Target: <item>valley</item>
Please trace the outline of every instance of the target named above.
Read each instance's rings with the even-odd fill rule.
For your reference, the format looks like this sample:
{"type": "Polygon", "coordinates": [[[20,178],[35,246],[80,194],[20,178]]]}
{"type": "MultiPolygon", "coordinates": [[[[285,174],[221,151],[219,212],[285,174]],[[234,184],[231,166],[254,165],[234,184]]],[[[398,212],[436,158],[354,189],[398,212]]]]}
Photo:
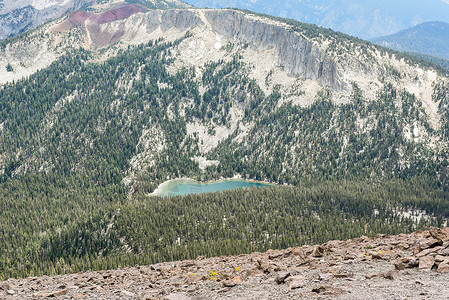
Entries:
{"type": "Polygon", "coordinates": [[[449,216],[448,159],[449,125],[449,73],[438,66],[346,35],[312,25],[250,12],[231,9],[156,9],[136,3],[74,12],[26,33],[0,43],[0,238],[0,279],[61,274],[148,264],[207,256],[234,255],[367,235],[408,233],[433,226],[446,226],[449,216]],[[236,176],[240,179],[233,183],[265,182],[273,184],[268,187],[169,197],[149,196],[165,182],[188,177],[200,184],[236,176]]]}

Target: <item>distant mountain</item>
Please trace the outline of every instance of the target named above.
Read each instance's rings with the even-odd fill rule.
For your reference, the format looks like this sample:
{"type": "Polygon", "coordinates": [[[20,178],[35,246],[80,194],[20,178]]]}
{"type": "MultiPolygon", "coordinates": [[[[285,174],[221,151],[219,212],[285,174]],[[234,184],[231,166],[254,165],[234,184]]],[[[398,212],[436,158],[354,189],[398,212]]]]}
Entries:
{"type": "Polygon", "coordinates": [[[34,28],[50,20],[61,17],[68,12],[77,9],[88,6],[92,4],[97,5],[97,8],[104,8],[105,4],[111,6],[123,5],[125,3],[136,3],[151,8],[174,8],[181,7],[185,8],[187,5],[183,2],[179,0],[157,0],[155,1],[137,0],[101,1],[91,0],[4,0],[0,0],[0,39],[4,39],[34,28]]]}
{"type": "Polygon", "coordinates": [[[429,55],[417,52],[405,52],[409,55],[411,55],[428,61],[432,63],[440,66],[445,69],[449,70],[449,59],[446,59],[429,55]]]}
{"type": "Polygon", "coordinates": [[[442,0],[431,0],[427,1],[417,0],[398,0],[394,1],[386,0],[363,1],[359,0],[263,0],[185,0],[189,4],[199,7],[221,8],[226,7],[234,7],[298,20],[304,22],[315,24],[365,39],[370,39],[391,34],[426,21],[442,21],[449,22],[449,4],[442,0]]]}
{"type": "Polygon", "coordinates": [[[449,59],[449,23],[439,22],[426,22],[405,30],[404,30],[392,35],[373,39],[373,42],[386,47],[400,51],[413,52],[417,52],[433,56],[449,59]]]}

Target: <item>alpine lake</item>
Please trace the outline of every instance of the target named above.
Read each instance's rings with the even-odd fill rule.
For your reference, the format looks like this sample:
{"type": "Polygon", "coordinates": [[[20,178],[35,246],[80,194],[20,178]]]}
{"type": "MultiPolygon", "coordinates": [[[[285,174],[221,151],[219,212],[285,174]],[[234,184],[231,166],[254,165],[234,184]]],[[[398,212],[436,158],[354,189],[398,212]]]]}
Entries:
{"type": "Polygon", "coordinates": [[[223,180],[205,183],[198,182],[194,180],[190,179],[175,179],[177,180],[172,180],[162,183],[152,195],[164,197],[183,196],[190,194],[198,194],[215,192],[245,188],[264,187],[271,186],[271,184],[260,182],[243,180],[239,179],[235,179],[223,180]]]}

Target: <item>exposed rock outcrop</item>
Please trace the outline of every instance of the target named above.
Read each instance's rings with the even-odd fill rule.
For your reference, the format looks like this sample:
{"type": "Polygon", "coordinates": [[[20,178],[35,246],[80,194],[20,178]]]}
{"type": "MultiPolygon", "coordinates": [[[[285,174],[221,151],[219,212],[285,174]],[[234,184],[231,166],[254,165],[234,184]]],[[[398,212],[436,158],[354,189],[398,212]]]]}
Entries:
{"type": "Polygon", "coordinates": [[[362,237],[345,241],[330,241],[318,246],[305,246],[280,250],[270,250],[265,253],[244,254],[236,256],[209,258],[200,257],[195,260],[170,262],[124,269],[25,279],[11,279],[0,283],[0,299],[40,299],[54,297],[73,299],[246,299],[315,299],[318,295],[326,299],[373,299],[373,291],[378,299],[394,299],[405,297],[411,299],[442,299],[449,294],[449,252],[449,228],[441,229],[432,228],[428,231],[420,231],[407,235],[390,236],[380,235],[374,238],[362,237]],[[436,236],[441,242],[439,246],[422,243],[426,240],[432,241],[436,236]],[[419,254],[426,250],[433,250],[424,255],[419,254]],[[315,255],[318,248],[321,255],[315,255]],[[430,248],[422,249],[423,245],[430,248]]]}
{"type": "Polygon", "coordinates": [[[9,1],[7,0],[4,7],[0,7],[0,39],[4,39],[6,38],[36,27],[49,20],[60,17],[70,10],[78,9],[89,3],[94,2],[91,0],[72,0],[66,1],[62,0],[50,1],[9,1]]]}
{"type": "Polygon", "coordinates": [[[240,12],[229,10],[220,11],[214,10],[209,10],[204,13],[215,31],[229,39],[236,39],[248,43],[257,50],[262,51],[271,48],[275,49],[279,60],[279,64],[287,70],[290,74],[308,79],[317,80],[322,84],[336,90],[343,90],[346,86],[341,80],[334,61],[329,57],[320,49],[319,45],[295,32],[277,24],[263,22],[240,12]]]}

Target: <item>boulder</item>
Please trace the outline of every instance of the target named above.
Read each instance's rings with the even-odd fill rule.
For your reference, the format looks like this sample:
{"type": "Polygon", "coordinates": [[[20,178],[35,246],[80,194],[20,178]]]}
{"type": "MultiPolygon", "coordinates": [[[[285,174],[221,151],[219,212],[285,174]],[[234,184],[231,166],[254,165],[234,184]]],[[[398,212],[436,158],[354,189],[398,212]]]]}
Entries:
{"type": "Polygon", "coordinates": [[[431,227],[429,231],[430,235],[435,239],[441,242],[441,243],[447,240],[449,240],[449,234],[444,231],[440,229],[435,227],[431,227]]]}
{"type": "Polygon", "coordinates": [[[446,260],[440,263],[437,270],[438,273],[449,273],[449,259],[446,259],[446,260]]]}
{"type": "Polygon", "coordinates": [[[338,288],[326,285],[322,285],[312,289],[312,292],[315,293],[319,294],[336,296],[341,295],[345,293],[345,290],[338,288]]]}
{"type": "Polygon", "coordinates": [[[430,248],[434,248],[432,247],[438,246],[442,244],[441,240],[438,240],[432,237],[428,237],[430,238],[423,238],[419,240],[418,240],[417,244],[418,252],[422,252],[420,251],[430,248]]]}
{"type": "Polygon", "coordinates": [[[34,293],[33,296],[38,297],[55,297],[62,296],[67,294],[67,289],[64,289],[62,290],[50,292],[42,292],[34,293]]]}
{"type": "Polygon", "coordinates": [[[233,280],[226,280],[222,283],[224,287],[233,287],[237,285],[237,282],[233,280]]]}
{"type": "Polygon", "coordinates": [[[437,252],[438,255],[447,256],[449,256],[449,248],[445,248],[447,249],[443,249],[437,252]]]}
{"type": "Polygon", "coordinates": [[[432,253],[438,252],[439,251],[443,249],[443,247],[441,246],[437,246],[437,247],[426,249],[416,254],[416,258],[417,256],[418,258],[426,256],[432,253]]]}
{"type": "Polygon", "coordinates": [[[290,278],[291,279],[290,282],[289,287],[290,289],[294,289],[303,288],[306,284],[306,279],[305,277],[301,275],[297,275],[290,278]]]}
{"type": "Polygon", "coordinates": [[[405,270],[405,264],[401,261],[396,261],[394,264],[396,270],[405,270]]]}
{"type": "Polygon", "coordinates": [[[382,276],[386,279],[392,280],[396,279],[399,274],[400,273],[396,270],[392,270],[384,273],[382,273],[382,276]]]}
{"type": "Polygon", "coordinates": [[[269,262],[266,260],[262,260],[260,259],[257,261],[260,268],[262,270],[266,273],[270,273],[273,269],[269,262]]]}
{"type": "Polygon", "coordinates": [[[315,246],[313,249],[312,253],[312,257],[322,257],[324,253],[324,248],[320,246],[315,246]]]}
{"type": "Polygon", "coordinates": [[[186,284],[192,284],[208,279],[202,274],[197,274],[191,273],[185,278],[183,283],[186,284]]]}
{"type": "Polygon", "coordinates": [[[283,273],[278,273],[275,279],[276,283],[281,284],[285,283],[285,280],[291,275],[290,272],[281,272],[283,273]]]}
{"type": "Polygon", "coordinates": [[[426,257],[421,257],[419,261],[419,265],[418,267],[420,270],[429,271],[431,270],[435,263],[434,257],[430,256],[424,256],[426,257]]]}

